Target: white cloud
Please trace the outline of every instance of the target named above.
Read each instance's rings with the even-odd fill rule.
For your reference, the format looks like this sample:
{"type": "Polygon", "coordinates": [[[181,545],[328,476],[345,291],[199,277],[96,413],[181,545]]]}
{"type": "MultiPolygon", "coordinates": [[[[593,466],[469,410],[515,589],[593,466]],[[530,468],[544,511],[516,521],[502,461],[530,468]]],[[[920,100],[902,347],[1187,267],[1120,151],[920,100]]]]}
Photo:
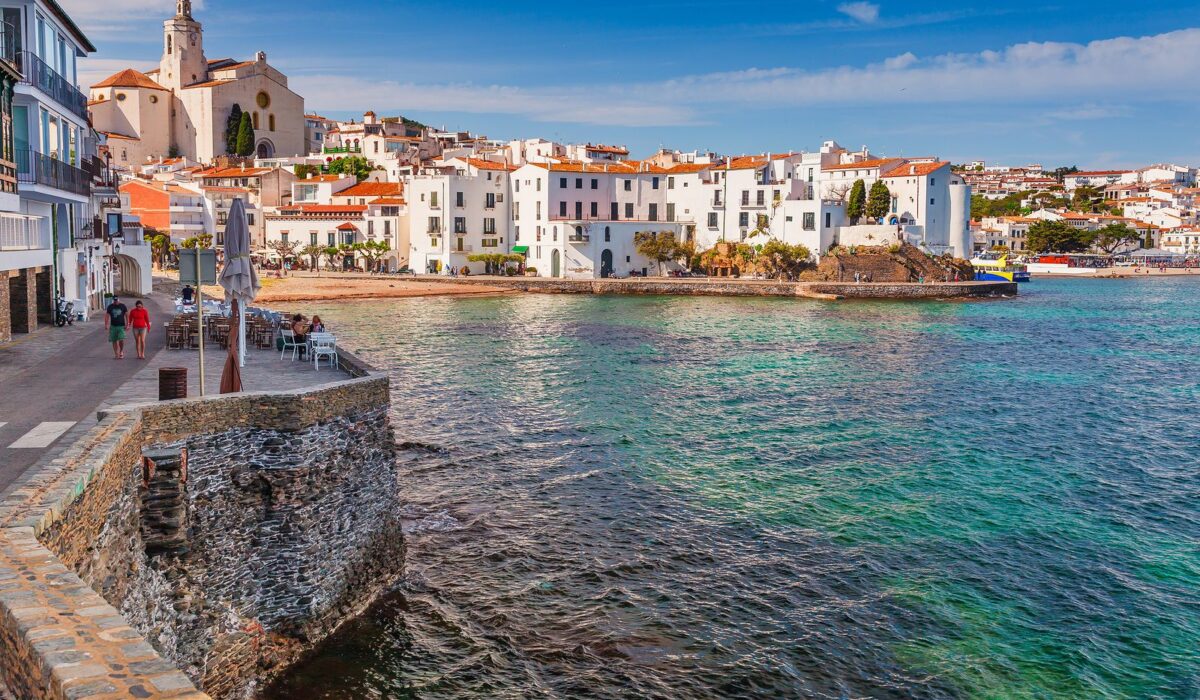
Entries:
{"type": "Polygon", "coordinates": [[[874,3],[862,1],[857,1],[840,4],[837,8],[838,12],[846,15],[860,22],[870,24],[876,22],[879,17],[880,6],[874,3]]]}
{"type": "MultiPolygon", "coordinates": [[[[161,27],[162,22],[175,14],[176,0],[59,0],[60,4],[87,35],[128,41],[137,39],[144,25],[161,27]]],[[[193,0],[193,11],[204,10],[204,1],[193,0]]],[[[160,42],[160,36],[156,33],[149,36],[153,43],[160,42]]]]}

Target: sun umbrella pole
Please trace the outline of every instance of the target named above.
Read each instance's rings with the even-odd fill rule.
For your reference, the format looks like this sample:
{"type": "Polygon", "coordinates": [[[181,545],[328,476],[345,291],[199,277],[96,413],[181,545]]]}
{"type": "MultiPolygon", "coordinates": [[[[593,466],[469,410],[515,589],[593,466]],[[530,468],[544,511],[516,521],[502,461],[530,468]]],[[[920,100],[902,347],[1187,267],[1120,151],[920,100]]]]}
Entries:
{"type": "Polygon", "coordinates": [[[201,269],[200,257],[201,259],[201,250],[198,245],[195,250],[197,305],[197,317],[199,341],[199,393],[202,398],[205,394],[204,336],[202,284],[201,269]]]}
{"type": "Polygon", "coordinates": [[[245,313],[239,302],[239,335],[238,358],[239,367],[245,367],[245,350],[246,336],[245,313]]]}

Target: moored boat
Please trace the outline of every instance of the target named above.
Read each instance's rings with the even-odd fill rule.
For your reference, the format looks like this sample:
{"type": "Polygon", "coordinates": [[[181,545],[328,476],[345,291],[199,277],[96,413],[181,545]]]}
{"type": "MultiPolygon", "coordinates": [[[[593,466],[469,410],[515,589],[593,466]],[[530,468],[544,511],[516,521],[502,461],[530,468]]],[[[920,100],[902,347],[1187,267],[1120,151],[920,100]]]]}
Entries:
{"type": "Polygon", "coordinates": [[[1030,274],[1026,265],[1022,263],[1010,262],[1009,256],[1003,255],[997,258],[973,258],[971,263],[975,270],[975,280],[982,281],[1030,282],[1030,274]]]}

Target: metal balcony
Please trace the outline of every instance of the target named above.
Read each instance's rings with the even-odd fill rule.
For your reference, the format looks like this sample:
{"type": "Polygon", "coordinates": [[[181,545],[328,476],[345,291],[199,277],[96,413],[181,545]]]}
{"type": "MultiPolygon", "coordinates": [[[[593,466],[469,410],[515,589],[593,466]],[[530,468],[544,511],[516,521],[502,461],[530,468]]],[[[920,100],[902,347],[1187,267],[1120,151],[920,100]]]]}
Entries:
{"type": "Polygon", "coordinates": [[[62,161],[29,148],[16,149],[18,182],[27,185],[40,185],[54,188],[82,196],[91,196],[91,175],[87,172],[62,161]]]}
{"type": "Polygon", "coordinates": [[[22,75],[21,83],[36,87],[62,105],[69,111],[84,120],[88,119],[87,106],[87,97],[66,79],[53,69],[35,54],[29,51],[22,51],[17,54],[17,65],[22,75]]]}

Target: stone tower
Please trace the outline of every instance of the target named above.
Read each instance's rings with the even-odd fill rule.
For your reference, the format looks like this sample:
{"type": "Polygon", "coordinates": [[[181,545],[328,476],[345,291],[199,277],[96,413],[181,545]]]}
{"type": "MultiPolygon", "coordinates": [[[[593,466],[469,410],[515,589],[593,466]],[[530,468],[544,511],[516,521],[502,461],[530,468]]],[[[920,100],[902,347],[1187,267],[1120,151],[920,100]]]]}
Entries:
{"type": "Polygon", "coordinates": [[[176,15],[164,22],[164,52],[160,62],[160,67],[156,82],[173,91],[186,86],[206,81],[208,77],[208,64],[204,54],[201,24],[192,18],[190,0],[178,0],[176,15]]]}

